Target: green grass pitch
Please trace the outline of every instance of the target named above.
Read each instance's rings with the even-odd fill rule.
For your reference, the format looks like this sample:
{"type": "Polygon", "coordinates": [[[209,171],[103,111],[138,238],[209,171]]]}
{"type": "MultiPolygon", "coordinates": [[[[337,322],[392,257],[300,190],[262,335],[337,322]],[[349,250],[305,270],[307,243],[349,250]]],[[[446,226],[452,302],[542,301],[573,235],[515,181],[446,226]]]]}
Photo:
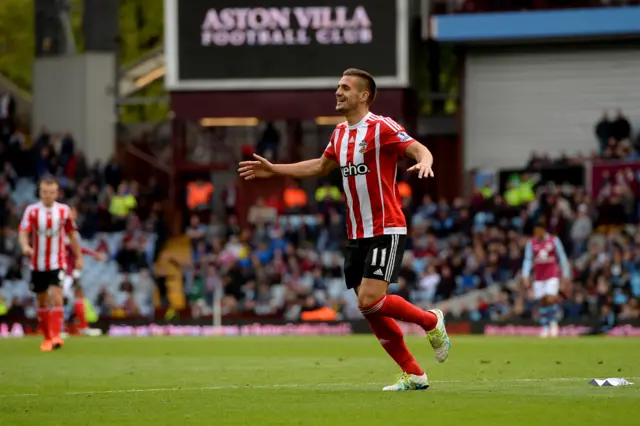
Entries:
{"type": "Polygon", "coordinates": [[[51,353],[39,353],[39,340],[32,338],[0,341],[0,425],[305,425],[395,425],[493,425],[497,426],[534,425],[637,424],[640,413],[640,384],[621,388],[599,388],[586,384],[590,378],[622,377],[640,383],[640,338],[575,338],[548,340],[529,338],[499,338],[479,336],[453,336],[449,361],[437,365],[426,339],[408,338],[408,343],[430,378],[431,386],[428,391],[383,393],[380,388],[395,381],[398,370],[372,335],[339,337],[117,338],[70,338],[64,349],[51,353]]]}

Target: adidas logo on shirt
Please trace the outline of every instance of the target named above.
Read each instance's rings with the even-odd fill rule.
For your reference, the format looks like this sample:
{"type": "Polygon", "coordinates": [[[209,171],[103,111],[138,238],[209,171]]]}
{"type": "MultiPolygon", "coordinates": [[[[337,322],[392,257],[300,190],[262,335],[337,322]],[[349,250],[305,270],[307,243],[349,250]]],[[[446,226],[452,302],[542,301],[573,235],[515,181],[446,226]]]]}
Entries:
{"type": "Polygon", "coordinates": [[[381,269],[377,269],[373,274],[378,276],[382,276],[384,275],[382,270],[381,269]]]}

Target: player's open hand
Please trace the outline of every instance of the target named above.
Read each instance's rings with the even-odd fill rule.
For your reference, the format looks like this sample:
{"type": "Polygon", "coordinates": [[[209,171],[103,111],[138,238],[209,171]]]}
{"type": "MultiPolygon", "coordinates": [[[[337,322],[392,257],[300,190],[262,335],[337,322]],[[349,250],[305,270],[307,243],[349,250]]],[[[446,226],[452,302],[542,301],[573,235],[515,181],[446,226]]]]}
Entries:
{"type": "Polygon", "coordinates": [[[273,164],[264,158],[256,154],[253,154],[253,157],[257,160],[253,161],[244,161],[239,163],[239,167],[238,171],[240,176],[246,180],[249,180],[257,178],[268,178],[274,175],[273,164]]]}
{"type": "Polygon", "coordinates": [[[429,164],[425,162],[419,162],[413,166],[408,169],[409,172],[416,172],[418,173],[418,177],[419,179],[431,177],[434,177],[434,173],[432,169],[432,164],[429,164]]]}
{"type": "Polygon", "coordinates": [[[100,262],[103,262],[105,259],[105,255],[102,253],[96,253],[94,257],[94,259],[100,262]]]}
{"type": "Polygon", "coordinates": [[[22,251],[24,256],[26,257],[30,257],[33,256],[34,251],[32,247],[30,246],[25,246],[22,251]]]}
{"type": "Polygon", "coordinates": [[[83,268],[83,261],[82,256],[79,256],[76,260],[75,265],[75,269],[78,270],[82,270],[83,268]]]}

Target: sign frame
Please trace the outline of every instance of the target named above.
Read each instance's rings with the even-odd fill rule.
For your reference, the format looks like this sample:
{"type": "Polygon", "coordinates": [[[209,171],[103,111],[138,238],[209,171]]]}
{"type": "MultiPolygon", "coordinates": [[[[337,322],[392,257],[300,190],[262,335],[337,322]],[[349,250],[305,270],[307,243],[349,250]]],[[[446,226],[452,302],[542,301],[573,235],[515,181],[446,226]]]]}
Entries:
{"type": "MultiPolygon", "coordinates": [[[[164,27],[165,45],[164,50],[166,71],[165,76],[165,86],[168,91],[225,91],[240,90],[244,91],[265,90],[295,90],[332,89],[336,87],[339,76],[313,77],[304,77],[296,79],[288,78],[223,79],[203,80],[181,80],[179,76],[179,51],[178,2],[183,0],[164,0],[164,27]]],[[[396,8],[396,75],[374,75],[378,88],[405,88],[409,86],[409,9],[408,0],[395,0],[396,8]]]]}

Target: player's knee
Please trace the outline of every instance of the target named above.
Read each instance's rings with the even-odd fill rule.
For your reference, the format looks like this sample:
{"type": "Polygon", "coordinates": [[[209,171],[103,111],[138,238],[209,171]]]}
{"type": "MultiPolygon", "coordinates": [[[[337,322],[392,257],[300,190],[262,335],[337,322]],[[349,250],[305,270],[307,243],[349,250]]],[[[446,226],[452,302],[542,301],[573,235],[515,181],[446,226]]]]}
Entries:
{"type": "Polygon", "coordinates": [[[358,292],[358,300],[359,306],[363,307],[367,307],[372,305],[378,301],[382,296],[376,292],[368,291],[362,291],[362,290],[358,292]]]}
{"type": "Polygon", "coordinates": [[[57,288],[51,290],[50,296],[51,300],[51,304],[55,306],[62,306],[63,304],[63,295],[61,289],[57,288]]]}
{"type": "Polygon", "coordinates": [[[385,295],[387,288],[388,284],[386,282],[377,280],[364,279],[360,286],[357,289],[356,294],[357,292],[359,306],[364,307],[370,306],[376,303],[385,295]]]}

